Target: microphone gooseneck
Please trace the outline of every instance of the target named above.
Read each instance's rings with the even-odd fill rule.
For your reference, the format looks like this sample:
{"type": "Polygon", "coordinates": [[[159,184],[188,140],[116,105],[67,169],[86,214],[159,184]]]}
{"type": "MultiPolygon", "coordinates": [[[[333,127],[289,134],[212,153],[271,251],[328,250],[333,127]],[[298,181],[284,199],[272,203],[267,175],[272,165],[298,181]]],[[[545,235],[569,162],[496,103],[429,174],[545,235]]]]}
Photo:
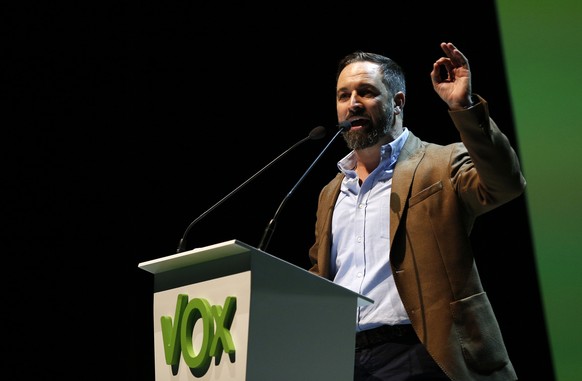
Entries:
{"type": "Polygon", "coordinates": [[[270,241],[275,229],[279,215],[284,206],[295,190],[330,146],[335,139],[342,133],[348,131],[352,126],[350,121],[343,121],[338,126],[338,131],[332,138],[312,163],[293,187],[286,195],[277,209],[273,217],[269,222],[264,232],[261,240],[257,248],[260,250],[265,251],[270,241]]]}
{"type": "Polygon", "coordinates": [[[185,251],[186,245],[186,239],[189,232],[195,224],[216,208],[255,178],[267,169],[293,149],[308,140],[317,140],[323,138],[327,132],[323,126],[317,126],[310,131],[309,135],[294,144],[278,156],[257,172],[220,200],[199,216],[189,224],[179,242],[177,253],[185,251]]]}

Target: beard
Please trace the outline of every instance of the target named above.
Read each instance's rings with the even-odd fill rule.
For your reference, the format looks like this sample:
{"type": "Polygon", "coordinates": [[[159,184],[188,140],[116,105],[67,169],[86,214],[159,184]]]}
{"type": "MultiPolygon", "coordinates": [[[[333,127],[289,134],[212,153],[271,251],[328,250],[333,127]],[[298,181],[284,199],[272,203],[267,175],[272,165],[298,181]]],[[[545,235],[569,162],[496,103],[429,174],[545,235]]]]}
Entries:
{"type": "Polygon", "coordinates": [[[381,120],[376,124],[368,124],[365,128],[358,130],[349,130],[342,135],[348,147],[352,150],[358,150],[370,147],[376,145],[383,137],[387,136],[391,126],[394,122],[394,113],[388,113],[386,117],[381,120]]]}

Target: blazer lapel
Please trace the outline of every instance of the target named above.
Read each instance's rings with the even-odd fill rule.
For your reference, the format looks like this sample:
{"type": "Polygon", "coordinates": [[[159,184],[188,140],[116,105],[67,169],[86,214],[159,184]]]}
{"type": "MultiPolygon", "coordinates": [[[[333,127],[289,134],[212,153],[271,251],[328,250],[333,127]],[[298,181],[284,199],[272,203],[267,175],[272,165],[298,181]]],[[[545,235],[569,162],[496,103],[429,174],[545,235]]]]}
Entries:
{"type": "Polygon", "coordinates": [[[409,135],[401,151],[393,173],[390,207],[390,241],[392,246],[394,243],[394,237],[404,213],[415,172],[425,152],[422,141],[409,131],[409,135]]]}

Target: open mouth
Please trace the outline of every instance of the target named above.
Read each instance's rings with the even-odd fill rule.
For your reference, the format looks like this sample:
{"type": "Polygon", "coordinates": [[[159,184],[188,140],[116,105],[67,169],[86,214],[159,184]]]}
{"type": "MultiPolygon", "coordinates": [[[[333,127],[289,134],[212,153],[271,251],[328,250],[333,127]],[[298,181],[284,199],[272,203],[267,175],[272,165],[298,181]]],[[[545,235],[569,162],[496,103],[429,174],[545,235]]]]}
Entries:
{"type": "Polygon", "coordinates": [[[366,126],[369,125],[370,121],[367,119],[363,119],[360,118],[356,119],[350,120],[352,127],[352,129],[357,128],[361,128],[366,126]]]}

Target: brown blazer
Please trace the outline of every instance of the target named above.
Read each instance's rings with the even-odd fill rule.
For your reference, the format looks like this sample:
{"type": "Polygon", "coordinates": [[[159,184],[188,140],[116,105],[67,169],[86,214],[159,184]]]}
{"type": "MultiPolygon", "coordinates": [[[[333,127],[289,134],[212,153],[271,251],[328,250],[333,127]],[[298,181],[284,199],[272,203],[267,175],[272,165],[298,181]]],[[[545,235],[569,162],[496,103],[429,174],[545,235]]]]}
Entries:
{"type": "MultiPolygon", "coordinates": [[[[477,380],[498,381],[518,380],[507,352],[497,320],[479,277],[472,250],[469,236],[476,217],[517,197],[523,193],[526,183],[521,171],[518,159],[508,140],[490,117],[486,101],[479,97],[480,102],[470,110],[448,111],[463,141],[443,146],[422,141],[411,133],[404,145],[394,170],[391,196],[390,217],[391,265],[398,290],[416,333],[431,355],[452,380],[461,381],[477,380]]],[[[332,213],[344,174],[339,174],[321,190],[316,217],[315,242],[308,253],[312,264],[310,271],[330,280],[330,254],[332,213]]]]}

